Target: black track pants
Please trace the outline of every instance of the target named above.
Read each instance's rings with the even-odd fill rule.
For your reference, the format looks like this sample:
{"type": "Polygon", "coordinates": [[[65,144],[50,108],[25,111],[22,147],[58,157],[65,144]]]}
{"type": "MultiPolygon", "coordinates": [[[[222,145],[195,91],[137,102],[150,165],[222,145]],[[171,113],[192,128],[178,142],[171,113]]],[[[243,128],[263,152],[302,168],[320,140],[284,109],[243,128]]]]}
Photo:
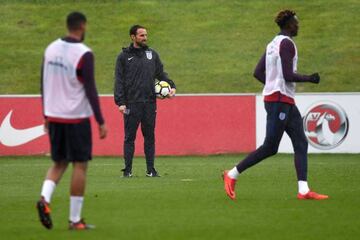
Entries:
{"type": "Polygon", "coordinates": [[[151,171],[154,166],[155,146],[155,136],[156,108],[156,102],[149,102],[147,103],[133,103],[127,105],[127,111],[124,115],[124,129],[125,133],[124,146],[124,153],[125,167],[126,171],[131,171],[132,167],[132,163],[135,149],[134,143],[136,138],[136,133],[140,123],[141,123],[141,128],[144,139],[144,151],[146,159],[147,171],[151,171]]]}

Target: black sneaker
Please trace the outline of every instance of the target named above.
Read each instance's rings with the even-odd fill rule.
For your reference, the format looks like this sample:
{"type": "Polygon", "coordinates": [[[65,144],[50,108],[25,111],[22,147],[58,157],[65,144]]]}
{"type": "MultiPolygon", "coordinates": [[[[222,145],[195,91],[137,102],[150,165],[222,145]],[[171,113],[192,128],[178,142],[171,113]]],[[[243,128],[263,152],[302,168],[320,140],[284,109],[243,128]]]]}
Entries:
{"type": "Polygon", "coordinates": [[[43,199],[45,198],[42,198],[37,202],[36,207],[38,211],[39,217],[42,224],[45,228],[50,229],[53,227],[52,222],[50,215],[51,210],[49,204],[43,199]]]}
{"type": "Polygon", "coordinates": [[[147,177],[160,177],[160,176],[156,170],[155,171],[155,167],[154,169],[153,167],[151,171],[147,171],[146,174],[147,177]]]}
{"type": "Polygon", "coordinates": [[[126,169],[122,169],[121,171],[123,172],[123,177],[128,178],[132,177],[132,172],[126,169]]]}

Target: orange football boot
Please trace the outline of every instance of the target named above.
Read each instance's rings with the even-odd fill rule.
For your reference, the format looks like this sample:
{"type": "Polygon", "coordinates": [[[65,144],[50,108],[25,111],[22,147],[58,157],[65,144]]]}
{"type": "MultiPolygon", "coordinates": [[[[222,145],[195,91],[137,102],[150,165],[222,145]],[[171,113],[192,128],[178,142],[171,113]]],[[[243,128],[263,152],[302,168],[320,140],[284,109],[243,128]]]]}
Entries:
{"type": "Polygon", "coordinates": [[[327,199],[330,197],[327,195],[325,195],[314,192],[310,190],[308,193],[304,194],[299,193],[297,194],[297,198],[300,200],[322,200],[327,199]]]}
{"type": "Polygon", "coordinates": [[[47,203],[43,197],[37,202],[36,207],[37,208],[40,220],[43,226],[48,229],[51,229],[53,226],[50,214],[51,213],[51,209],[50,208],[49,203],[47,203]]]}
{"type": "Polygon", "coordinates": [[[69,222],[69,230],[83,230],[94,229],[95,227],[94,225],[86,224],[84,220],[85,219],[81,219],[80,221],[75,223],[70,221],[69,222]]]}
{"type": "Polygon", "coordinates": [[[223,178],[224,183],[224,187],[226,194],[231,198],[229,199],[235,200],[236,197],[235,190],[236,179],[231,179],[228,175],[228,170],[224,171],[222,176],[223,178]]]}

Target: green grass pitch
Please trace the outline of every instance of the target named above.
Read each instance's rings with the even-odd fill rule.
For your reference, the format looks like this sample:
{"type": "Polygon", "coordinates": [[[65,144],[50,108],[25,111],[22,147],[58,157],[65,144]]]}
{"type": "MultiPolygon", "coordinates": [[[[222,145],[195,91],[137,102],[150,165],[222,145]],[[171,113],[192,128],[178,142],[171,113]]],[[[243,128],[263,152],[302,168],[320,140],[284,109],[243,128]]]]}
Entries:
{"type": "Polygon", "coordinates": [[[157,166],[162,178],[145,178],[145,162],[141,157],[134,160],[134,177],[130,179],[119,178],[123,160],[117,158],[96,158],[90,163],[87,188],[83,214],[88,222],[97,225],[96,229],[84,232],[72,232],[67,230],[67,225],[69,202],[69,175],[68,171],[56,190],[52,200],[52,215],[55,229],[48,231],[40,225],[35,207],[45,173],[51,163],[47,157],[0,157],[0,229],[1,239],[153,239],[328,239],[360,239],[360,201],[360,166],[359,155],[333,154],[309,155],[309,184],[313,189],[330,195],[330,199],[325,201],[302,201],[296,200],[297,185],[292,156],[283,154],[268,159],[245,172],[239,178],[237,188],[237,202],[229,200],[223,190],[223,184],[220,176],[222,169],[230,168],[243,157],[238,155],[191,157],[161,157],[157,159],[157,166]]]}
{"type": "Polygon", "coordinates": [[[76,0],[0,0],[0,94],[39,94],[40,67],[44,50],[50,42],[64,35],[66,31],[64,26],[65,16],[71,11],[78,10],[84,12],[88,19],[88,30],[85,42],[94,50],[96,66],[95,70],[97,86],[100,93],[113,94],[115,60],[122,47],[127,46],[130,42],[128,31],[131,25],[138,23],[147,26],[149,35],[149,45],[158,51],[168,74],[176,82],[178,93],[217,93],[222,92],[231,93],[238,92],[245,93],[261,92],[262,86],[252,75],[257,62],[265,50],[266,45],[279,31],[273,20],[278,11],[285,8],[292,8],[297,12],[300,22],[299,36],[295,38],[299,54],[298,72],[304,74],[310,74],[318,70],[321,76],[320,85],[306,84],[297,84],[297,92],[347,92],[360,91],[360,56],[360,0],[314,0],[310,1],[296,0],[273,0],[269,1],[259,0],[243,1],[213,0],[173,0],[169,1],[159,0],[123,1],[111,0],[94,1],[76,0]]]}

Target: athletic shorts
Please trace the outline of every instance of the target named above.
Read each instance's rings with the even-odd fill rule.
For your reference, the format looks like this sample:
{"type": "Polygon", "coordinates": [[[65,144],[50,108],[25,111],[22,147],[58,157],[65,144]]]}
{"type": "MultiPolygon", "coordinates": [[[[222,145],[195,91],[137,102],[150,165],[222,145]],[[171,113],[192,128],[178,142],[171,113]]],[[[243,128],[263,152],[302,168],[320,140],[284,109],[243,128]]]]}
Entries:
{"type": "Polygon", "coordinates": [[[49,122],[49,133],[51,149],[51,156],[54,161],[58,162],[62,161],[75,162],[84,162],[92,159],[91,151],[92,153],[92,139],[90,119],[87,119],[79,123],[61,123],[49,122]]]}

